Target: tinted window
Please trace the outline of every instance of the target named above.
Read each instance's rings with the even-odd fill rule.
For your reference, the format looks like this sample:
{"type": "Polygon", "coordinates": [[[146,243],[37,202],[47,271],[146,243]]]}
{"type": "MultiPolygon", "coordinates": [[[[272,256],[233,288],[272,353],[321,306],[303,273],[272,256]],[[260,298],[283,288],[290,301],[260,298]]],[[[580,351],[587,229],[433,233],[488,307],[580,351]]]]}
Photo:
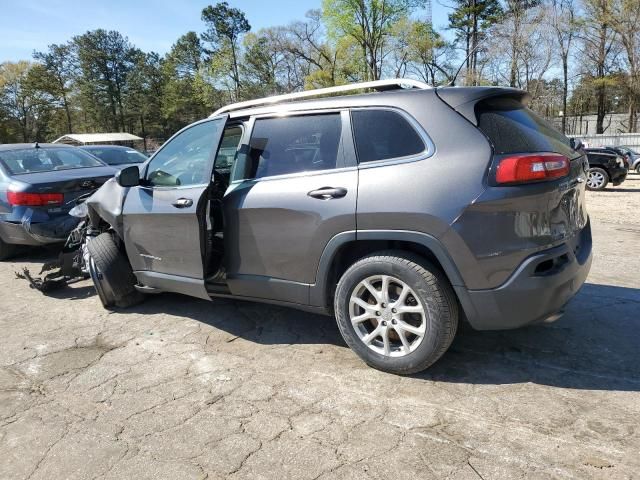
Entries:
{"type": "Polygon", "coordinates": [[[532,111],[527,108],[520,102],[514,99],[506,98],[493,99],[479,103],[476,110],[478,125],[492,143],[496,154],[539,152],[556,152],[571,158],[576,156],[576,152],[571,149],[569,139],[532,111]]]}
{"type": "Polygon", "coordinates": [[[341,130],[340,113],[331,114],[296,116],[280,118],[259,119],[255,121],[248,152],[238,157],[238,166],[234,175],[236,179],[255,178],[309,171],[331,169],[336,168],[341,130]]]}
{"type": "Polygon", "coordinates": [[[426,147],[419,135],[403,116],[395,112],[387,110],[357,110],[352,112],[352,120],[359,163],[387,159],[404,157],[421,153],[426,147]]]}
{"type": "Polygon", "coordinates": [[[94,157],[81,150],[74,147],[67,148],[31,148],[19,150],[5,151],[0,152],[0,160],[7,171],[11,174],[19,174],[91,167],[104,166],[104,164],[94,157]]]}
{"type": "Polygon", "coordinates": [[[147,180],[149,184],[156,186],[176,186],[195,185],[209,183],[210,179],[210,161],[213,149],[217,147],[217,139],[223,124],[222,120],[212,120],[192,126],[175,137],[158,152],[150,162],[147,171],[147,180]]]}

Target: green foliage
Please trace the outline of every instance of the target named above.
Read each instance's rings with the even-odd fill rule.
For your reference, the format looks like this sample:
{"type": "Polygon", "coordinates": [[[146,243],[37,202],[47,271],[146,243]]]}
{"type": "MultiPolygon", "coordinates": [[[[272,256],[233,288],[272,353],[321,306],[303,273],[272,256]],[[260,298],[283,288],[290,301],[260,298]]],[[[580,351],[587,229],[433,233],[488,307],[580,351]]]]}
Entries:
{"type": "Polygon", "coordinates": [[[383,48],[385,39],[390,35],[395,24],[403,18],[408,16],[426,2],[419,0],[323,0],[322,6],[323,16],[329,28],[330,34],[335,38],[343,36],[353,39],[359,46],[361,50],[361,59],[364,79],[380,79],[382,72],[383,48]]]}
{"type": "Polygon", "coordinates": [[[251,27],[244,14],[241,10],[231,7],[224,1],[212,6],[208,6],[202,10],[202,19],[206,25],[206,29],[201,38],[212,46],[207,51],[214,68],[212,73],[222,72],[222,76],[230,78],[237,98],[241,84],[239,58],[239,43],[243,35],[250,31],[251,27]]]}
{"type": "MultiPolygon", "coordinates": [[[[420,16],[426,0],[322,0],[322,10],[310,10],[302,20],[253,32],[244,12],[223,2],[202,9],[202,32],[190,31],[179,37],[165,56],[143,52],[117,31],[93,30],[33,54],[34,61],[0,63],[0,142],[51,140],[67,132],[127,131],[144,137],[165,139],[187,124],[204,117],[228,102],[311,88],[318,88],[392,76],[411,76],[436,85],[449,83],[461,60],[468,57],[463,75],[468,84],[505,84],[509,73],[522,75],[525,60],[538,69],[533,57],[542,47],[526,36],[546,29],[543,0],[454,0],[448,28],[456,34],[451,43],[420,16]],[[511,65],[497,55],[513,46],[518,51],[511,65]]],[[[585,14],[566,24],[581,47],[579,56],[572,50],[569,55],[580,72],[569,72],[578,83],[571,94],[567,113],[629,111],[629,129],[635,124],[640,103],[640,54],[639,50],[640,12],[636,0],[583,0],[585,14]]],[[[550,74],[528,78],[526,83],[534,94],[531,106],[546,115],[556,115],[562,105],[562,84],[550,74]]]]}

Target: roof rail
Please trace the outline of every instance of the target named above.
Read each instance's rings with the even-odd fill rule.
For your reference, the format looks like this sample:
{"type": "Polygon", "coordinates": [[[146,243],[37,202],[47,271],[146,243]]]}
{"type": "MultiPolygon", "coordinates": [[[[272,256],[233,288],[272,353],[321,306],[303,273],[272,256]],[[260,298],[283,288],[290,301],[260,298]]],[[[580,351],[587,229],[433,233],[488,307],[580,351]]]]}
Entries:
{"type": "Polygon", "coordinates": [[[210,116],[212,117],[222,113],[253,107],[308,98],[330,94],[346,92],[364,89],[371,89],[379,91],[408,88],[427,89],[433,88],[424,82],[411,79],[398,78],[394,79],[379,80],[329,87],[286,94],[273,96],[230,104],[219,109],[210,116]]]}

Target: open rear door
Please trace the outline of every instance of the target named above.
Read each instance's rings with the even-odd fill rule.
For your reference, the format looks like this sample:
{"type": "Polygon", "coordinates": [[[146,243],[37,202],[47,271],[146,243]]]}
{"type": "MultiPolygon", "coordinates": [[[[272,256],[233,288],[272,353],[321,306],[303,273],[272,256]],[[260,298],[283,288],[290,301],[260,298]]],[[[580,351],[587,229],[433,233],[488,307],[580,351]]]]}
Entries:
{"type": "Polygon", "coordinates": [[[211,184],[213,163],[228,115],[223,114],[189,126],[174,135],[146,164],[140,186],[132,188],[125,200],[123,211],[124,236],[128,256],[138,280],[147,287],[209,299],[204,284],[204,261],[206,250],[206,240],[211,224],[207,221],[208,191],[211,184]]]}

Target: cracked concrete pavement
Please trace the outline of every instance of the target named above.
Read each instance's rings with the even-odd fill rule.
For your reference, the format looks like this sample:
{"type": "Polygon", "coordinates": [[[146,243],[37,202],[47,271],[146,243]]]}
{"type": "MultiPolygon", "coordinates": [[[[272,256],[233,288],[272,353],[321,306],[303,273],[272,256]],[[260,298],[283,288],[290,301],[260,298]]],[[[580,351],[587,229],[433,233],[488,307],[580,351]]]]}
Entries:
{"type": "Polygon", "coordinates": [[[35,270],[52,251],[32,251],[19,258],[0,264],[0,479],[220,479],[319,479],[342,478],[402,479],[637,478],[640,472],[640,175],[632,175],[623,186],[587,195],[593,224],[595,257],[590,279],[556,324],[506,332],[460,332],[449,352],[429,371],[410,377],[398,377],[369,369],[345,346],[332,319],[277,307],[231,301],[206,302],[177,295],[156,295],[137,307],[112,313],[102,309],[90,283],[82,282],[49,298],[29,288],[12,273],[25,265],[35,270]]]}

